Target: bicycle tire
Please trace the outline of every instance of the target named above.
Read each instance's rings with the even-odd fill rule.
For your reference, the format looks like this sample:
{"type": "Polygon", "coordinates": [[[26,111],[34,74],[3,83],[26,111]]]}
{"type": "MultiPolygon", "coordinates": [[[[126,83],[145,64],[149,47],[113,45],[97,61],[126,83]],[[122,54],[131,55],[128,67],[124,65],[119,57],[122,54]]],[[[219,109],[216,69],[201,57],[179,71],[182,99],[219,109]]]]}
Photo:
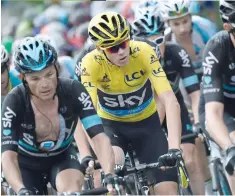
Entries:
{"type": "Polygon", "coordinates": [[[216,179],[218,179],[217,183],[217,187],[220,195],[232,195],[232,194],[227,178],[224,172],[224,170],[222,164],[220,162],[216,162],[215,164],[215,168],[217,172],[216,173],[218,178],[216,179]]]}

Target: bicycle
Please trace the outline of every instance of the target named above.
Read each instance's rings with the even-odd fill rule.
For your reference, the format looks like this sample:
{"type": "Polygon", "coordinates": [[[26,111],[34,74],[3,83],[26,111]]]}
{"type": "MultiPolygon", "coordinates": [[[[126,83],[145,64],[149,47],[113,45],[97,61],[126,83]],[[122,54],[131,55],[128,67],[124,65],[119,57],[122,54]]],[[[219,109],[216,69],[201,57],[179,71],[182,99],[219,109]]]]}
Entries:
{"type": "Polygon", "coordinates": [[[217,144],[210,138],[207,135],[207,134],[196,133],[192,133],[185,136],[187,139],[196,138],[200,136],[204,137],[202,138],[208,141],[204,143],[209,143],[209,147],[208,145],[207,148],[210,152],[209,163],[209,167],[212,179],[212,183],[213,191],[215,195],[232,195],[232,193],[226,176],[226,172],[223,164],[224,162],[225,155],[221,150],[217,144]]]}

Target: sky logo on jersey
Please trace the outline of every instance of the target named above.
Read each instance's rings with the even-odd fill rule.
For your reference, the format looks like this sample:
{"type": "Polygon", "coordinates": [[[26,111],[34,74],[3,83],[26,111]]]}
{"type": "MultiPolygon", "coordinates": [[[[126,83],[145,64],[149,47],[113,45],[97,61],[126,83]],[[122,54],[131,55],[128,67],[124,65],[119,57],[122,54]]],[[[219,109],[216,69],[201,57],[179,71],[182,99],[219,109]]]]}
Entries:
{"type": "Polygon", "coordinates": [[[150,80],[147,80],[143,86],[135,91],[129,92],[130,93],[125,93],[109,94],[104,92],[99,89],[98,88],[99,105],[103,110],[115,116],[124,116],[138,113],[142,111],[147,107],[148,107],[151,102],[153,98],[153,92],[150,80]]]}
{"type": "Polygon", "coordinates": [[[82,92],[80,96],[79,98],[78,96],[79,101],[81,101],[84,107],[83,106],[83,110],[89,110],[94,109],[93,104],[92,106],[92,102],[89,95],[84,92],[82,92]]]}
{"type": "Polygon", "coordinates": [[[190,67],[191,65],[190,66],[190,61],[189,56],[186,51],[182,49],[179,53],[180,56],[183,62],[183,65],[181,66],[186,67],[190,67]]]}
{"type": "Polygon", "coordinates": [[[11,130],[9,129],[4,129],[3,132],[4,137],[5,136],[9,136],[11,134],[11,130]]]}
{"type": "Polygon", "coordinates": [[[212,68],[215,63],[219,63],[218,59],[217,59],[211,51],[208,52],[208,54],[210,55],[205,58],[205,62],[202,63],[203,67],[204,74],[206,74],[211,75],[212,71],[212,68]]]}
{"type": "Polygon", "coordinates": [[[158,57],[157,59],[156,55],[151,55],[150,58],[150,64],[154,64],[153,63],[158,61],[158,57]]]}
{"type": "Polygon", "coordinates": [[[3,127],[8,128],[6,127],[11,128],[12,117],[13,119],[14,115],[16,118],[16,115],[14,111],[13,111],[8,107],[6,107],[6,110],[8,110],[4,112],[2,120],[3,120],[3,127]]]}
{"type": "Polygon", "coordinates": [[[145,73],[143,70],[138,71],[140,72],[135,72],[129,75],[127,74],[124,76],[124,80],[126,84],[127,85],[132,87],[140,85],[142,81],[136,81],[139,79],[146,74],[145,73]]]}

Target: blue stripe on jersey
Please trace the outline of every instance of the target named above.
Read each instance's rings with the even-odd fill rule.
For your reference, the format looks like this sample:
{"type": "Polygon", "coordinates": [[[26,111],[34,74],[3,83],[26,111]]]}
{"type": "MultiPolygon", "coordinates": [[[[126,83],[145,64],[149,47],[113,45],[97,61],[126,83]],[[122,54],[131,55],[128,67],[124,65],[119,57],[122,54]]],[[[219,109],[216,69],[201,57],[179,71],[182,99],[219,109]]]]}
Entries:
{"type": "Polygon", "coordinates": [[[233,91],[235,91],[235,87],[230,86],[223,84],[223,88],[226,90],[233,91]]]}
{"type": "Polygon", "coordinates": [[[205,44],[210,38],[206,30],[201,30],[199,26],[197,25],[199,24],[193,23],[193,29],[198,32],[199,32],[200,36],[201,35],[204,42],[205,44]]]}
{"type": "Polygon", "coordinates": [[[11,68],[9,72],[10,80],[12,87],[13,88],[18,85],[22,83],[21,79],[19,77],[20,74],[15,69],[11,68]]]}
{"type": "Polygon", "coordinates": [[[61,148],[62,148],[69,144],[72,140],[74,135],[72,134],[67,140],[63,141],[63,142],[60,147],[61,148]]]}
{"type": "Polygon", "coordinates": [[[194,75],[187,77],[183,79],[184,86],[187,87],[191,86],[192,85],[200,83],[199,82],[197,75],[194,75]]]}
{"type": "Polygon", "coordinates": [[[102,122],[100,118],[96,113],[95,115],[89,116],[81,120],[83,125],[86,130],[96,125],[102,124],[102,122]]]}
{"type": "Polygon", "coordinates": [[[39,150],[36,148],[25,143],[21,140],[19,140],[19,145],[20,145],[25,148],[29,150],[36,151],[38,152],[39,150]]]}

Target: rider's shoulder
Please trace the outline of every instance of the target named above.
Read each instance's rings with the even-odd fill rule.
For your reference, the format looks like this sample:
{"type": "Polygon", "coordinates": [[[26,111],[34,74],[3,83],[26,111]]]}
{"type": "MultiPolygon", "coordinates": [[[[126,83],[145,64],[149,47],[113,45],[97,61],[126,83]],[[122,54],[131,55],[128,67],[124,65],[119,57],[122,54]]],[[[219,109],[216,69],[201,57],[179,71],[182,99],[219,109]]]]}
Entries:
{"type": "Polygon", "coordinates": [[[229,33],[227,31],[223,30],[222,30],[218,32],[212,37],[211,38],[208,43],[207,46],[211,46],[218,47],[218,45],[222,47],[223,46],[228,45],[226,44],[230,43],[231,40],[230,39],[229,33]]]}
{"type": "Polygon", "coordinates": [[[197,15],[193,15],[192,17],[192,21],[193,29],[203,34],[203,31],[205,35],[205,32],[209,33],[211,35],[215,34],[217,30],[216,24],[211,21],[210,20],[197,15]]]}

